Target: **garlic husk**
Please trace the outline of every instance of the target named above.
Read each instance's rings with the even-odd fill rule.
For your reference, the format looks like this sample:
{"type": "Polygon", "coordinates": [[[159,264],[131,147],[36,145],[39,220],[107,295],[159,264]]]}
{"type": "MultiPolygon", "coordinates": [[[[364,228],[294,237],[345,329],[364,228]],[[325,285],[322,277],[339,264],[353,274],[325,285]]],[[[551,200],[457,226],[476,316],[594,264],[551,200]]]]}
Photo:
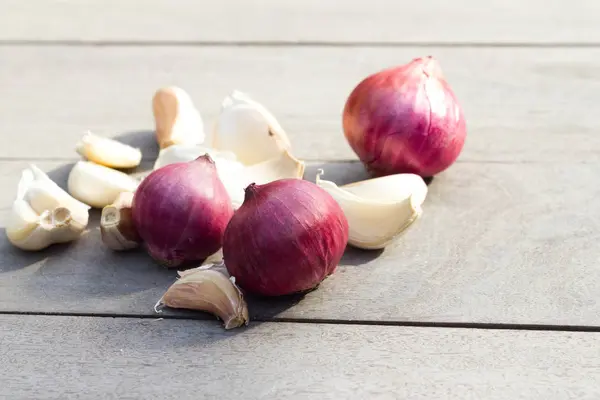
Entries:
{"type": "Polygon", "coordinates": [[[114,202],[118,195],[122,192],[134,192],[139,183],[136,179],[122,172],[88,161],[78,161],[70,172],[67,185],[69,193],[77,199],[96,208],[102,208],[114,202]]]}
{"type": "Polygon", "coordinates": [[[235,283],[235,279],[229,275],[223,263],[203,266],[193,269],[180,272],[180,279],[171,285],[155,307],[155,311],[162,305],[174,308],[179,308],[203,311],[213,314],[223,321],[225,329],[232,329],[248,324],[249,318],[247,305],[240,290],[235,283]]]}
{"type": "Polygon", "coordinates": [[[231,169],[227,170],[222,169],[220,173],[221,178],[229,192],[235,210],[240,207],[244,200],[246,187],[253,183],[260,185],[268,183],[277,180],[291,178],[302,179],[305,168],[305,163],[294,157],[287,149],[276,157],[257,164],[245,167],[243,170],[235,170],[231,169]]]}
{"type": "Polygon", "coordinates": [[[330,181],[322,180],[323,170],[319,170],[315,183],[328,192],[336,200],[343,210],[349,223],[349,245],[364,249],[382,249],[388,245],[416,221],[422,214],[421,206],[425,199],[428,191],[426,183],[420,176],[413,174],[396,174],[362,181],[340,186],[330,181]]]}
{"type": "Polygon", "coordinates": [[[155,122],[156,138],[160,148],[163,149],[175,144],[202,144],[205,139],[203,120],[199,112],[195,107],[190,96],[182,89],[178,87],[172,86],[158,89],[153,96],[152,105],[155,122]]]}
{"type": "Polygon", "coordinates": [[[220,151],[199,145],[189,144],[174,144],[159,151],[159,154],[153,168],[154,170],[170,164],[181,162],[188,162],[194,160],[202,155],[209,154],[213,160],[217,163],[223,160],[228,161],[237,161],[235,154],[227,151],[220,151]]]}
{"type": "Polygon", "coordinates": [[[23,171],[18,185],[16,198],[13,203],[6,229],[6,234],[10,243],[23,250],[32,251],[41,250],[55,243],[65,243],[78,239],[87,226],[89,218],[89,206],[80,202],[69,195],[36,166],[32,164],[23,171]]]}
{"type": "Polygon", "coordinates": [[[125,144],[113,139],[99,136],[87,131],[77,144],[76,149],[77,153],[84,157],[88,160],[107,167],[116,168],[132,168],[136,167],[140,164],[142,157],[141,150],[125,144]]]}
{"type": "Polygon", "coordinates": [[[135,227],[131,210],[134,192],[121,192],[112,204],[103,208],[101,216],[100,225],[101,237],[104,244],[111,249],[116,251],[129,250],[139,247],[142,240],[135,227]]]}
{"type": "Polygon", "coordinates": [[[239,161],[246,165],[251,165],[275,158],[285,150],[291,150],[291,144],[287,135],[275,117],[262,105],[251,98],[246,94],[236,90],[226,97],[222,103],[220,113],[213,130],[212,145],[216,150],[229,151],[235,153],[239,161]]]}

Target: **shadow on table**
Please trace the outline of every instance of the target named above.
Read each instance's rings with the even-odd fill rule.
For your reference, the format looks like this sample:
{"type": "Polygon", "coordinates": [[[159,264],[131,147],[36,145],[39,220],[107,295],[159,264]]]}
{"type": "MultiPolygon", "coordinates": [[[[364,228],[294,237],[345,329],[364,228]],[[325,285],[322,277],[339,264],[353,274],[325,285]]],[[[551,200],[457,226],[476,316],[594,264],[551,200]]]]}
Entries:
{"type": "Polygon", "coordinates": [[[115,139],[129,145],[140,149],[144,160],[149,160],[153,163],[156,159],[158,157],[159,149],[156,139],[154,130],[141,130],[135,131],[125,132],[116,136],[115,139]]]}

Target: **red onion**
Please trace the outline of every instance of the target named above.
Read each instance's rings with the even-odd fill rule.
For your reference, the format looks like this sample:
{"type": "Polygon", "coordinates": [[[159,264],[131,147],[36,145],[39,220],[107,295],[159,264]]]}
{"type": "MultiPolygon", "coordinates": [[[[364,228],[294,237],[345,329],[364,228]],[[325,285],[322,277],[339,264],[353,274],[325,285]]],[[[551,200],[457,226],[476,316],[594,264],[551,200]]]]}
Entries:
{"type": "Polygon", "coordinates": [[[356,86],[347,99],[343,113],[343,127],[345,136],[351,147],[372,175],[379,176],[401,173],[413,173],[425,177],[430,177],[444,170],[454,163],[463,147],[466,135],[466,125],[461,107],[455,95],[443,76],[438,61],[430,57],[418,58],[405,65],[381,71],[367,77],[356,86]]]}
{"type": "Polygon", "coordinates": [[[171,164],[155,170],[141,182],[135,193],[132,205],[134,223],[150,255],[166,267],[176,267],[184,263],[203,260],[221,248],[225,229],[233,214],[233,210],[230,198],[218,175],[214,162],[208,154],[191,161],[171,164]]]}
{"type": "Polygon", "coordinates": [[[223,250],[225,265],[240,287],[251,293],[266,296],[275,296],[303,292],[314,288],[329,275],[333,273],[343,254],[348,240],[349,230],[347,219],[337,202],[327,192],[311,182],[298,179],[281,179],[262,185],[251,184],[246,188],[244,201],[231,220],[225,232],[223,250]]]}

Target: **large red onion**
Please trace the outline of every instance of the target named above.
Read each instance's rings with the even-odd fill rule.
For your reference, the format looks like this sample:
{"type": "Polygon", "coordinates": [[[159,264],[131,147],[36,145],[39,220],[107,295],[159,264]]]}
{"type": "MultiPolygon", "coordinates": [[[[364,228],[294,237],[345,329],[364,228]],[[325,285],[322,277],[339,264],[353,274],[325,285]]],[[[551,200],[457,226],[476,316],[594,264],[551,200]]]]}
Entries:
{"type": "Polygon", "coordinates": [[[166,267],[176,267],[184,263],[203,260],[221,248],[225,229],[233,214],[232,204],[229,196],[217,173],[214,162],[208,154],[191,161],[171,164],[155,170],[142,181],[136,191],[133,199],[132,208],[134,223],[150,255],[166,267]]]}
{"type": "Polygon", "coordinates": [[[313,183],[298,179],[281,179],[262,185],[251,184],[245,189],[245,201],[232,218],[225,232],[223,247],[224,261],[229,272],[243,289],[251,293],[266,296],[275,296],[303,292],[314,288],[336,269],[347,244],[349,232],[348,222],[338,203],[325,191],[313,183]]]}
{"type": "Polygon", "coordinates": [[[457,158],[463,147],[466,135],[466,125],[462,110],[455,95],[443,76],[438,61],[429,56],[415,59],[408,64],[384,70],[369,76],[360,82],[349,95],[343,113],[343,127],[345,136],[351,147],[372,175],[379,176],[401,173],[413,173],[425,177],[430,177],[448,168],[457,158]]]}

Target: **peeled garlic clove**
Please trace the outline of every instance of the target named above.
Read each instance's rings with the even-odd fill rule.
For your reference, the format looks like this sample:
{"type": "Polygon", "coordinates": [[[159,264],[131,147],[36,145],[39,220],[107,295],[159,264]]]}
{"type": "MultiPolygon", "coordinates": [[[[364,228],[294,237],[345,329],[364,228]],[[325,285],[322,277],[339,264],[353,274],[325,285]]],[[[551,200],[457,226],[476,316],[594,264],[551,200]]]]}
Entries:
{"type": "Polygon", "coordinates": [[[67,208],[61,207],[56,208],[51,211],[46,209],[40,216],[23,200],[15,200],[6,230],[7,238],[12,245],[26,251],[37,251],[42,250],[53,244],[73,241],[80,237],[86,227],[73,219],[71,213],[67,208]]]}
{"type": "Polygon", "coordinates": [[[99,136],[87,131],[76,145],[76,152],[88,160],[107,167],[116,168],[132,168],[136,167],[140,164],[142,156],[140,149],[127,145],[116,140],[99,136]]]}
{"type": "Polygon", "coordinates": [[[45,211],[51,211],[59,207],[67,208],[70,212],[72,218],[80,225],[87,226],[89,218],[89,212],[90,206],[74,198],[49,178],[47,174],[45,173],[35,165],[32,164],[22,172],[21,178],[18,184],[16,199],[25,201],[37,215],[41,215],[45,211]]]}
{"type": "Polygon", "coordinates": [[[175,144],[202,144],[205,139],[203,121],[199,112],[195,107],[189,95],[182,89],[178,87],[164,87],[156,91],[152,101],[153,112],[155,120],[156,136],[159,147],[162,149],[175,144]]]}
{"type": "Polygon", "coordinates": [[[214,264],[180,272],[181,277],[171,286],[155,306],[155,311],[158,306],[163,305],[174,308],[182,308],[203,311],[213,314],[223,321],[225,329],[231,329],[248,324],[249,318],[247,305],[240,290],[235,283],[235,279],[229,275],[223,264],[214,264]]]}
{"type": "Polygon", "coordinates": [[[138,247],[142,241],[135,227],[131,210],[134,192],[123,192],[119,194],[114,203],[103,208],[101,216],[100,225],[101,236],[104,244],[111,249],[116,251],[133,249],[138,247]]]}
{"type": "Polygon", "coordinates": [[[358,182],[338,187],[335,183],[320,179],[324,171],[320,169],[315,183],[327,191],[338,203],[342,208],[348,220],[349,226],[349,244],[362,249],[381,249],[389,244],[417,220],[422,213],[421,206],[425,199],[428,191],[426,184],[420,176],[413,174],[396,174],[358,182]]]}
{"type": "Polygon", "coordinates": [[[87,161],[78,161],[70,172],[68,180],[68,190],[71,195],[77,199],[96,208],[102,208],[113,203],[117,197],[121,192],[134,192],[138,186],[139,182],[130,176],[122,172],[97,164],[87,161]]]}
{"type": "Polygon", "coordinates": [[[275,118],[266,108],[243,93],[238,91],[233,91],[222,103],[222,107],[213,131],[212,146],[216,149],[235,153],[239,161],[246,165],[256,164],[276,157],[285,150],[290,150],[291,144],[286,133],[275,118]]]}
{"type": "Polygon", "coordinates": [[[157,169],[170,164],[181,162],[188,162],[208,153],[217,163],[221,160],[236,161],[236,157],[234,153],[226,151],[220,151],[210,148],[198,145],[182,144],[174,144],[159,151],[158,157],[154,165],[153,169],[157,169]]]}

